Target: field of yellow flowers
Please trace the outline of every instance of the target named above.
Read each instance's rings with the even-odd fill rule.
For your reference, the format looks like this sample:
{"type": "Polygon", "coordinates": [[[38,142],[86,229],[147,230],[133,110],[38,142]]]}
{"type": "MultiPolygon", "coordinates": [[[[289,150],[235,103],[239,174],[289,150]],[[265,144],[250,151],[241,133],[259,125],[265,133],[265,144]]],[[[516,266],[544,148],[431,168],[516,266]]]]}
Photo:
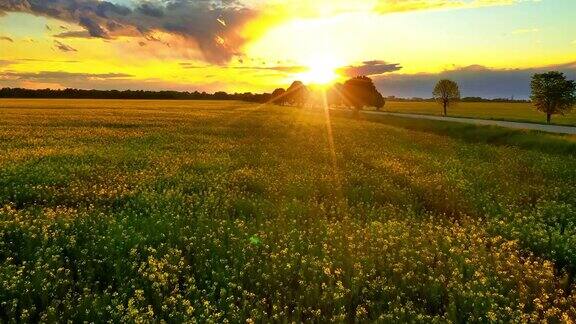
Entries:
{"type": "Polygon", "coordinates": [[[358,120],[338,115],[328,119],[325,112],[234,102],[51,100],[1,100],[0,105],[0,322],[72,321],[77,322],[284,322],[288,321],[385,322],[570,322],[576,320],[576,163],[574,138],[549,138],[542,134],[514,132],[517,143],[487,140],[496,129],[471,126],[455,129],[427,120],[409,125],[392,117],[379,120],[358,120]],[[548,140],[564,147],[557,151],[546,149],[548,140]]]}

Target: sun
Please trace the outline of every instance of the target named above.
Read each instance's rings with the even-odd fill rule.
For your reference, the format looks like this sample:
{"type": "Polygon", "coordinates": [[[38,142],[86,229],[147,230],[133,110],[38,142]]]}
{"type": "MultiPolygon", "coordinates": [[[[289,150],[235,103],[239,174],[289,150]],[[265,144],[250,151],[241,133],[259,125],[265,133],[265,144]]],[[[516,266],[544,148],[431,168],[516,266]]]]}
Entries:
{"type": "Polygon", "coordinates": [[[317,66],[315,67],[311,67],[308,71],[301,74],[301,78],[304,83],[309,84],[323,85],[328,84],[334,81],[338,76],[336,72],[332,69],[327,67],[321,66],[317,66]]]}
{"type": "Polygon", "coordinates": [[[338,69],[341,65],[334,58],[327,56],[321,57],[315,57],[308,60],[303,64],[307,69],[306,71],[297,75],[297,78],[306,84],[321,85],[328,85],[336,81],[340,76],[337,72],[338,69]]]}

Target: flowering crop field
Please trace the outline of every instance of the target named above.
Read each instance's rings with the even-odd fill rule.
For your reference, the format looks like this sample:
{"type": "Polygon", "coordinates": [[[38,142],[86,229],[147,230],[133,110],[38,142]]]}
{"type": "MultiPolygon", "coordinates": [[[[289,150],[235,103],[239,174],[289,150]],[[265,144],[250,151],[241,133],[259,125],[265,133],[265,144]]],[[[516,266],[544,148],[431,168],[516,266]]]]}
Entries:
{"type": "MultiPolygon", "coordinates": [[[[285,322],[289,321],[342,322],[568,322],[576,320],[576,158],[570,149],[557,151],[526,145],[485,141],[482,134],[493,129],[466,125],[466,140],[454,132],[432,132],[433,121],[409,122],[383,116],[380,121],[328,116],[325,112],[236,102],[198,101],[1,100],[0,105],[0,320],[4,322],[70,321],[79,322],[285,322]]],[[[576,146],[574,138],[513,131],[535,141],[544,148],[550,143],[576,146]]]]}

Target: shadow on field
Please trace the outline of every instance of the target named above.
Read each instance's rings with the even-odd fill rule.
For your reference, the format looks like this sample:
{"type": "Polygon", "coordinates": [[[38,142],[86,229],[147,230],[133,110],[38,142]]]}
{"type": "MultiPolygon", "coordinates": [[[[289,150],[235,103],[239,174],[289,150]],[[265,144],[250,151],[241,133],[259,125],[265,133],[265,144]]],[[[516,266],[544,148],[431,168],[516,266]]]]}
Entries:
{"type": "MultiPolygon", "coordinates": [[[[410,119],[392,116],[383,116],[363,114],[360,118],[367,121],[375,122],[403,128],[411,130],[431,133],[442,135],[472,143],[482,143],[503,146],[510,146],[524,149],[541,151],[547,153],[566,155],[576,155],[576,139],[570,135],[552,134],[536,131],[508,129],[503,127],[472,125],[441,121],[437,121],[410,119]]],[[[331,113],[334,117],[354,118],[353,113],[344,111],[335,111],[331,113]]]]}

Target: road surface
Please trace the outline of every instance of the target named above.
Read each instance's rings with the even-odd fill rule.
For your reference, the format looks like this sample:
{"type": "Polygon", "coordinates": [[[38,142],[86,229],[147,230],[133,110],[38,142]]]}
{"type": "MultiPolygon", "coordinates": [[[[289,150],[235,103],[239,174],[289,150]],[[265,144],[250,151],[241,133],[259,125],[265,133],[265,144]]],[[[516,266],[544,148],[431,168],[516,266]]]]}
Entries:
{"type": "Polygon", "coordinates": [[[568,126],[552,125],[529,123],[506,121],[491,120],[467,118],[449,117],[445,117],[428,115],[396,113],[369,111],[364,111],[365,114],[385,115],[408,118],[433,120],[455,122],[479,125],[497,126],[515,129],[533,130],[552,133],[576,135],[576,127],[568,126]]]}

